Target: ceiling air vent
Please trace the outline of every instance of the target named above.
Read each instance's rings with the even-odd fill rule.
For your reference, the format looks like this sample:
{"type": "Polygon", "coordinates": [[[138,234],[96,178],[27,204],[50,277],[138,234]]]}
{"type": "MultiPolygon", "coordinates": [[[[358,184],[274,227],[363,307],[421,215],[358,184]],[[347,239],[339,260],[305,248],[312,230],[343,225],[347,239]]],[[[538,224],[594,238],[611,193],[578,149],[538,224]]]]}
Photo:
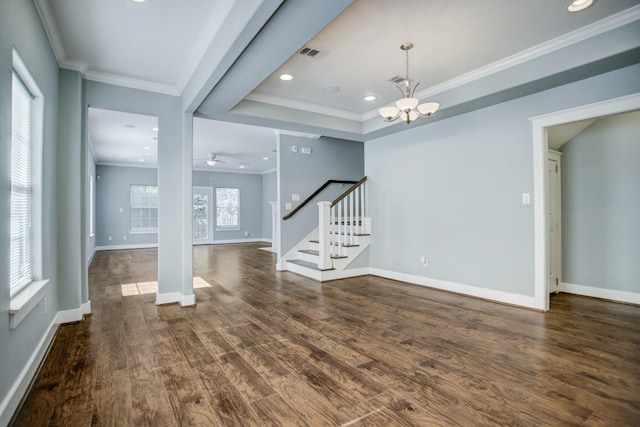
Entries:
{"type": "Polygon", "coordinates": [[[298,53],[300,54],[314,59],[318,59],[323,57],[327,54],[326,53],[316,49],[311,48],[304,46],[298,53]]]}
{"type": "Polygon", "coordinates": [[[402,77],[397,75],[387,79],[387,81],[397,84],[401,83],[405,81],[405,77],[402,77]]]}

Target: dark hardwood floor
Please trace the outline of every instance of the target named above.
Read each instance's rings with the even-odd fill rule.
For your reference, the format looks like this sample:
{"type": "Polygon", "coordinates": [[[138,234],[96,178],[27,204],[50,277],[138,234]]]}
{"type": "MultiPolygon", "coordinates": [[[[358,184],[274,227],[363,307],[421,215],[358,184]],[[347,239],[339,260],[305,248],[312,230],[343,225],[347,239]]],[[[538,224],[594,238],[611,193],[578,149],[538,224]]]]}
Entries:
{"type": "Polygon", "coordinates": [[[195,246],[193,265],[197,282],[208,286],[196,288],[197,306],[183,309],[177,305],[155,306],[154,282],[157,278],[157,254],[155,250],[97,252],[89,272],[93,314],[81,322],[61,326],[50,351],[20,412],[15,416],[15,426],[185,426],[189,425],[288,426],[579,426],[640,426],[640,307],[562,294],[553,296],[550,313],[530,311],[374,277],[357,278],[320,284],[293,274],[274,271],[275,256],[253,244],[195,246]]]}

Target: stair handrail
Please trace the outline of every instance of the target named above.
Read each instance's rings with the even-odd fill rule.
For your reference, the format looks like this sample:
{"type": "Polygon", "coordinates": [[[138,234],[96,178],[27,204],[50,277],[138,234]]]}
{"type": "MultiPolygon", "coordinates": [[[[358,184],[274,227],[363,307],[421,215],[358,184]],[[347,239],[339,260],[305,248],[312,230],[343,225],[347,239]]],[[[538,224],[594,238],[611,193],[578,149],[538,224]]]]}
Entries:
{"type": "Polygon", "coordinates": [[[339,196],[331,203],[330,207],[334,207],[336,205],[354,191],[367,180],[366,176],[360,180],[356,182],[354,182],[352,186],[339,196]]]}
{"type": "MultiPolygon", "coordinates": [[[[356,184],[356,181],[348,180],[335,180],[332,179],[328,180],[316,190],[301,203],[289,213],[281,218],[285,221],[293,216],[301,209],[312,200],[321,192],[330,185],[335,183],[340,184],[356,184]]],[[[352,189],[353,187],[349,188],[352,189]]]]}

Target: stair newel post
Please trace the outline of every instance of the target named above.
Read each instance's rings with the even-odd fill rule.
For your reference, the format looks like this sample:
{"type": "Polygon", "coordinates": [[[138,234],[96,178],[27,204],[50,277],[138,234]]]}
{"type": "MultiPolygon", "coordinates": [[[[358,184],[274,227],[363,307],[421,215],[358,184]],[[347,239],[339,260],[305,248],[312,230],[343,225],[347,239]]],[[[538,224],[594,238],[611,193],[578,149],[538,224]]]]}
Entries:
{"type": "Polygon", "coordinates": [[[322,270],[330,269],[331,267],[330,240],[331,202],[323,202],[318,202],[319,212],[319,251],[318,268],[322,270]]]}

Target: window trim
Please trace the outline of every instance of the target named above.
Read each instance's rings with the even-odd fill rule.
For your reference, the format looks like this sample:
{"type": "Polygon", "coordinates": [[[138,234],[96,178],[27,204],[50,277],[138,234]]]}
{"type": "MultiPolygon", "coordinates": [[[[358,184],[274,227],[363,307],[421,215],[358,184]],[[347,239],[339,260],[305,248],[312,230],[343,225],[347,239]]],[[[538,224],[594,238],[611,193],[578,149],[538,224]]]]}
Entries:
{"type": "Polygon", "coordinates": [[[44,183],[43,176],[43,155],[44,143],[43,139],[44,117],[44,96],[16,50],[12,51],[12,72],[15,73],[32,96],[31,111],[30,160],[31,182],[31,243],[32,281],[19,289],[10,292],[9,302],[10,328],[14,329],[38,304],[44,298],[46,291],[46,286],[50,281],[44,277],[43,264],[43,187],[44,183]]]}
{"type": "MultiPolygon", "coordinates": [[[[155,228],[133,228],[132,224],[133,216],[132,218],[133,209],[143,209],[139,207],[133,207],[132,198],[132,192],[134,187],[154,187],[158,190],[158,185],[144,184],[130,184],[129,199],[129,234],[157,234],[159,229],[157,225],[155,228]]],[[[155,207],[157,214],[156,221],[159,221],[159,205],[155,207]]],[[[159,198],[159,192],[158,195],[159,198]]]]}
{"type": "Polygon", "coordinates": [[[241,196],[239,187],[215,187],[215,231],[219,232],[232,231],[236,231],[241,230],[241,196]],[[218,226],[218,208],[219,210],[218,201],[218,189],[232,189],[237,190],[238,194],[238,199],[237,208],[238,212],[237,219],[237,224],[232,226],[218,226]]]}

